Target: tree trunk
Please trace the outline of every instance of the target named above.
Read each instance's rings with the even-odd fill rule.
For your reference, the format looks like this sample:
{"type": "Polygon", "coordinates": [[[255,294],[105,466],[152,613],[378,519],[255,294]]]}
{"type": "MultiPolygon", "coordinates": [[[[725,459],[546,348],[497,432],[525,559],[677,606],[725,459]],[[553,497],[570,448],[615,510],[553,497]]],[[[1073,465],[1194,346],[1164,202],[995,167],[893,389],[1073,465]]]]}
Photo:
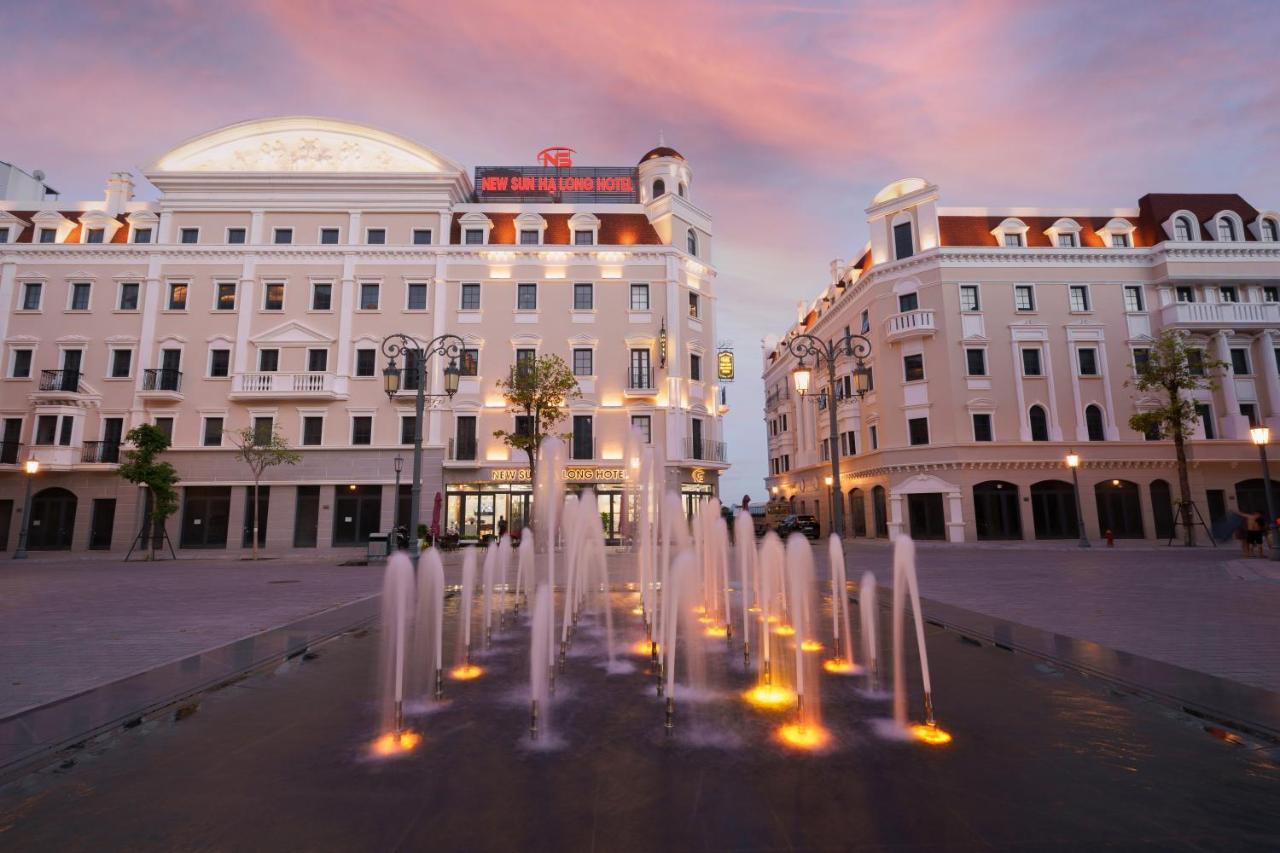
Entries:
{"type": "Polygon", "coordinates": [[[258,558],[258,530],[259,520],[258,516],[259,508],[259,480],[255,478],[253,493],[252,522],[252,558],[255,562],[258,558]]]}
{"type": "MultiPolygon", "coordinates": [[[[1195,530],[1192,526],[1192,511],[1186,453],[1181,415],[1173,423],[1173,440],[1175,449],[1180,500],[1180,509],[1184,533],[1184,545],[1193,548],[1196,544],[1195,530]]],[[[1181,402],[1175,390],[1172,402],[1177,406],[1181,402]]],[[[1181,412],[1180,408],[1175,410],[1181,412]]]]}

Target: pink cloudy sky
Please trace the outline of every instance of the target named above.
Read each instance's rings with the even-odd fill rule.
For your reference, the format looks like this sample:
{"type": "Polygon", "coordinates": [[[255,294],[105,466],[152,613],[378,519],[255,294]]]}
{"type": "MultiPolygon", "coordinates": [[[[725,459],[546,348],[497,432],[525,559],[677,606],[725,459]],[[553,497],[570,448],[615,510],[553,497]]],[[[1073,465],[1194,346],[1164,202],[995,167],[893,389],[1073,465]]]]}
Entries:
{"type": "Polygon", "coordinates": [[[107,171],[135,168],[184,138],[236,120],[279,114],[328,114],[401,132],[469,166],[526,162],[547,144],[572,145],[581,164],[630,164],[663,134],[695,168],[693,198],[715,216],[722,337],[733,340],[740,358],[728,436],[735,466],[723,492],[761,495],[765,461],[758,339],[784,328],[797,300],[810,297],[824,281],[830,258],[855,256],[866,238],[862,210],[877,189],[900,176],[921,175],[940,185],[944,204],[1124,206],[1148,191],[1238,191],[1259,206],[1280,207],[1280,10],[1274,2],[1027,2],[743,2],[617,3],[606,0],[402,0],[395,2],[173,0],[147,3],[24,3],[5,10],[0,75],[7,85],[0,117],[0,159],[43,170],[67,198],[98,197],[107,171]]]}

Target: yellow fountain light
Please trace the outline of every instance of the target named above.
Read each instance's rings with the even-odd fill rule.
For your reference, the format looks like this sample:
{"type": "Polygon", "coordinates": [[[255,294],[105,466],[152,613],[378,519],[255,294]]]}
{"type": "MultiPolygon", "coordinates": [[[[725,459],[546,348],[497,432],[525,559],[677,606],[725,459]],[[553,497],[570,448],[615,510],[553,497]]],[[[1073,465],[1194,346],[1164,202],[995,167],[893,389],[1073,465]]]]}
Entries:
{"type": "MultiPolygon", "coordinates": [[[[630,647],[631,653],[642,656],[650,656],[652,649],[651,642],[646,640],[638,640],[630,647]]],[[[657,644],[657,651],[661,654],[661,644],[657,644]]]]}
{"type": "Polygon", "coordinates": [[[813,751],[820,750],[826,747],[830,740],[830,732],[822,726],[793,723],[781,726],[776,733],[779,740],[785,746],[796,749],[813,751]]]}
{"type": "Polygon", "coordinates": [[[951,734],[934,725],[922,724],[916,724],[909,728],[911,736],[924,743],[931,745],[944,745],[952,741],[951,734]]]}
{"type": "Polygon", "coordinates": [[[804,640],[801,644],[802,651],[807,652],[818,652],[823,650],[823,643],[813,640],[804,640]]]}
{"type": "Polygon", "coordinates": [[[778,624],[773,630],[774,633],[779,636],[793,636],[795,633],[795,629],[793,626],[785,624],[778,624]]]}
{"type": "Polygon", "coordinates": [[[779,709],[793,707],[796,701],[796,696],[794,692],[786,688],[775,685],[759,685],[743,694],[745,700],[756,707],[770,709],[779,709]]]}
{"type": "Polygon", "coordinates": [[[407,753],[416,747],[421,741],[421,735],[410,730],[404,730],[397,732],[388,732],[376,739],[372,745],[373,754],[383,757],[407,753]]]}
{"type": "Polygon", "coordinates": [[[761,613],[763,609],[756,605],[754,605],[748,608],[748,612],[755,613],[761,613]]]}
{"type": "Polygon", "coordinates": [[[473,680],[480,677],[484,671],[482,668],[473,664],[463,664],[453,668],[449,672],[450,679],[461,681],[473,680]]]}
{"type": "Polygon", "coordinates": [[[704,631],[704,636],[712,638],[724,638],[728,636],[728,631],[726,626],[721,626],[709,625],[704,631]]]}
{"type": "Polygon", "coordinates": [[[698,617],[698,622],[705,625],[709,625],[715,621],[713,617],[706,615],[698,617]]]}
{"type": "Polygon", "coordinates": [[[850,674],[856,672],[856,667],[850,662],[840,658],[834,658],[823,661],[823,666],[824,670],[833,674],[850,674]]]}
{"type": "Polygon", "coordinates": [[[636,606],[631,609],[631,613],[634,615],[640,616],[644,615],[644,608],[641,606],[636,606]]]}
{"type": "Polygon", "coordinates": [[[705,606],[700,605],[692,607],[692,612],[696,614],[705,614],[706,610],[705,606]]]}

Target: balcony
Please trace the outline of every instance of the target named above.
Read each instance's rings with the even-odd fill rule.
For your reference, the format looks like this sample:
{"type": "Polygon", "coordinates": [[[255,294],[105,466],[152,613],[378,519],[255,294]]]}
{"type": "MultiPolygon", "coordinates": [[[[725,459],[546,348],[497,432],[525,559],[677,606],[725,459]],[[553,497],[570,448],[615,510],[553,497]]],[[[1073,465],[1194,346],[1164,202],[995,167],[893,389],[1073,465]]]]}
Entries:
{"type": "Polygon", "coordinates": [[[726,462],[726,446],[724,442],[688,437],[685,441],[685,458],[698,461],[720,463],[726,462]]]}
{"type": "Polygon", "coordinates": [[[892,315],[885,320],[884,333],[886,341],[893,342],[915,337],[924,337],[933,335],[936,331],[935,312],[931,310],[916,310],[892,315]]]}
{"type": "Polygon", "coordinates": [[[9,441],[0,442],[0,465],[16,465],[20,463],[21,451],[23,445],[19,442],[9,441]]]}
{"type": "Polygon", "coordinates": [[[120,464],[121,446],[120,442],[94,441],[84,441],[81,447],[80,464],[97,464],[116,465],[120,464]]]}
{"type": "Polygon", "coordinates": [[[42,370],[38,381],[37,388],[31,395],[31,401],[38,403],[50,403],[64,401],[78,401],[83,399],[87,393],[81,382],[83,374],[77,370],[42,370]]]}
{"type": "Polygon", "coordinates": [[[1176,302],[1160,308],[1160,321],[1163,326],[1197,329],[1218,328],[1243,329],[1280,326],[1280,303],[1176,302]]]}
{"type": "Polygon", "coordinates": [[[175,369],[145,369],[143,373],[143,382],[139,397],[155,401],[181,401],[183,397],[182,392],[182,372],[175,369]]]}
{"type": "Polygon", "coordinates": [[[29,458],[38,462],[42,469],[55,470],[69,470],[81,461],[81,449],[75,446],[51,443],[47,444],[36,441],[29,447],[29,458]]]}
{"type": "Polygon", "coordinates": [[[336,388],[336,374],[324,372],[285,373],[279,372],[236,373],[233,377],[233,387],[227,398],[234,400],[299,399],[337,399],[341,397],[336,388]]]}
{"type": "Polygon", "coordinates": [[[766,410],[772,410],[782,403],[791,400],[791,393],[789,387],[785,387],[768,392],[766,396],[766,410]]]}
{"type": "Polygon", "coordinates": [[[654,370],[650,367],[633,367],[627,369],[625,392],[626,396],[638,397],[645,396],[653,396],[657,394],[654,370]]]}

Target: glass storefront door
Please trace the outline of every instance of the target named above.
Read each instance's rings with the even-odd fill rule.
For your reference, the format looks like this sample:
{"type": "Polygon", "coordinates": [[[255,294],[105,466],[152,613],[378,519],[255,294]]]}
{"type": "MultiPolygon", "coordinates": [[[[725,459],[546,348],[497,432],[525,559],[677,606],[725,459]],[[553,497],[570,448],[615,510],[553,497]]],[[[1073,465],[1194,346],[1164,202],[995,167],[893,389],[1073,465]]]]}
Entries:
{"type": "Polygon", "coordinates": [[[446,531],[456,531],[462,541],[483,541],[488,537],[498,537],[501,523],[505,520],[507,532],[518,531],[528,523],[531,493],[512,486],[510,490],[489,489],[473,491],[448,490],[446,505],[446,531]]]}

